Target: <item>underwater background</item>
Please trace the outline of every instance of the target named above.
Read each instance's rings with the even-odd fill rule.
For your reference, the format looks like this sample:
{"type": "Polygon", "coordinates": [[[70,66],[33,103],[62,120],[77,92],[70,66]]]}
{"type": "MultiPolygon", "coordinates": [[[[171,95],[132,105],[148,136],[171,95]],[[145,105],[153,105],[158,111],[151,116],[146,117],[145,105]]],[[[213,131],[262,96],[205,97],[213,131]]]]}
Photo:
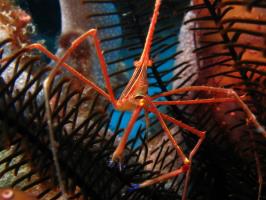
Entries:
{"type": "MultiPolygon", "coordinates": [[[[153,115],[149,115],[151,126],[146,130],[144,115],[140,117],[129,140],[124,163],[126,167],[122,170],[108,167],[108,162],[117,144],[130,117],[130,114],[117,112],[96,94],[86,97],[88,91],[79,89],[80,85],[70,78],[60,74],[52,92],[59,99],[54,108],[56,139],[59,145],[58,151],[64,184],[72,199],[181,199],[184,181],[183,175],[166,182],[132,192],[127,192],[131,182],[140,182],[163,172],[168,172],[182,165],[153,115]]],[[[184,9],[189,6],[189,1],[165,0],[161,11],[152,53],[155,63],[148,73],[151,89],[148,93],[153,94],[188,85],[212,85],[219,78],[233,79],[221,87],[233,88],[241,94],[245,94],[250,98],[248,104],[261,123],[265,126],[265,60],[256,58],[246,63],[245,51],[256,48],[238,41],[239,37],[247,31],[238,27],[228,28],[222,31],[206,27],[205,23],[197,27],[190,26],[196,36],[207,30],[205,35],[226,34],[233,31],[236,35],[228,41],[223,36],[222,41],[202,38],[203,47],[195,47],[185,41],[184,37],[190,35],[179,30],[187,13],[207,8],[211,12],[211,16],[188,19],[186,23],[214,20],[220,28],[220,23],[238,23],[237,14],[235,18],[222,20],[225,15],[218,8],[220,2],[230,12],[232,5],[242,2],[243,6],[258,8],[265,12],[265,1],[198,1],[200,5],[184,9]],[[223,66],[233,66],[232,60],[246,69],[238,75],[236,70],[223,71],[223,66]],[[217,43],[227,43],[228,52],[221,52],[217,43]],[[234,44],[238,44],[242,50],[233,52],[231,48],[234,44]],[[196,52],[189,56],[188,52],[196,52]],[[180,46],[178,40],[182,39],[180,46]]],[[[45,121],[42,88],[42,82],[46,76],[52,62],[44,56],[38,57],[38,53],[26,62],[22,62],[24,52],[16,52],[8,64],[1,65],[0,75],[14,63],[23,63],[13,71],[10,81],[1,79],[1,88],[0,112],[2,149],[4,153],[1,159],[1,187],[14,187],[35,195],[40,199],[58,199],[62,198],[58,185],[47,135],[47,125],[45,121]],[[21,89],[16,89],[15,82],[24,70],[31,74],[21,89]]],[[[225,110],[223,114],[214,113],[216,107],[200,105],[193,106],[161,106],[160,110],[201,130],[207,130],[207,137],[193,161],[192,173],[187,199],[242,199],[266,199],[265,192],[265,139],[250,128],[242,117],[243,113],[239,107],[220,107],[225,110]],[[240,121],[230,119],[233,112],[239,115],[240,121]],[[227,125],[221,124],[225,117],[227,125]]],[[[118,97],[132,73],[133,62],[141,53],[153,7],[154,1],[113,1],[81,1],[96,9],[95,13],[88,13],[88,17],[100,31],[101,37],[113,84],[118,97]],[[106,19],[111,17],[113,24],[106,19]]],[[[46,47],[55,53],[60,54],[61,15],[59,2],[51,0],[17,0],[16,3],[32,17],[36,32],[29,37],[31,42],[43,41],[46,47]]],[[[187,155],[196,143],[197,138],[185,130],[176,128],[169,124],[176,139],[187,155]]],[[[97,61],[93,61],[96,67],[91,69],[96,82],[103,86],[98,74],[97,61]]],[[[191,94],[170,96],[168,100],[190,98],[191,94]]],[[[265,23],[262,15],[259,22],[244,21],[247,25],[257,23],[264,29],[265,23]]],[[[265,52],[265,45],[257,47],[258,51],[265,52]]],[[[206,95],[199,93],[191,96],[200,97],[206,95]]],[[[6,42],[1,42],[1,48],[5,49],[6,42]]],[[[259,29],[254,35],[261,38],[259,29]]],[[[79,63],[73,59],[73,65],[79,63]]]]}

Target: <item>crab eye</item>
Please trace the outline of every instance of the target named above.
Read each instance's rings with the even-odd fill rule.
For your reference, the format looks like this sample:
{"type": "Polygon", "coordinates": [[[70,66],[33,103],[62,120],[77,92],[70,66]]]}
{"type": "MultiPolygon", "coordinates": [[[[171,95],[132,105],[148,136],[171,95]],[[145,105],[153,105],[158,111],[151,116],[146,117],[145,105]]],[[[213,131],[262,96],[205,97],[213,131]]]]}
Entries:
{"type": "Polygon", "coordinates": [[[143,99],[143,95],[136,95],[134,98],[137,100],[139,100],[143,99]]]}

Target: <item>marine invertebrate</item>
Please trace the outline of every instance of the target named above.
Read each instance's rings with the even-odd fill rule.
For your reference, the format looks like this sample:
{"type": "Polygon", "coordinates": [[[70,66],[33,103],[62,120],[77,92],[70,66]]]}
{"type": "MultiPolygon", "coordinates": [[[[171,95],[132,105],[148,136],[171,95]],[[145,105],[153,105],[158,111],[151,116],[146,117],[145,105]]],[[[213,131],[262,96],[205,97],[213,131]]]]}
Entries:
{"type": "MultiPolygon", "coordinates": [[[[58,159],[56,155],[53,132],[52,117],[49,101],[49,91],[56,72],[61,65],[81,81],[88,85],[110,101],[116,109],[124,111],[134,110],[132,118],[121,140],[112,157],[112,161],[121,162],[122,158],[122,154],[125,148],[128,136],[138,116],[142,109],[153,113],[157,116],[162,127],[177,151],[183,162],[184,166],[174,171],[153,179],[145,181],[136,187],[144,187],[171,178],[187,171],[193,158],[204,138],[204,133],[199,131],[168,116],[158,111],[155,105],[169,105],[188,104],[211,103],[236,101],[244,111],[248,118],[255,126],[258,131],[265,135],[265,130],[259,123],[246,105],[234,91],[230,89],[216,88],[208,86],[194,86],[173,90],[160,94],[154,96],[150,98],[147,94],[148,86],[146,77],[147,71],[147,67],[152,65],[150,58],[150,50],[152,42],[153,34],[157,20],[159,9],[161,3],[160,1],[156,1],[153,15],[142,55],[139,61],[136,61],[135,65],[136,69],[131,80],[122,93],[122,97],[115,101],[114,93],[111,86],[110,80],[108,75],[107,68],[101,49],[96,30],[93,29],[86,32],[72,42],[71,46],[62,57],[61,60],[54,56],[46,49],[44,47],[37,44],[30,45],[25,48],[29,50],[36,49],[41,51],[53,60],[58,63],[46,80],[44,84],[46,103],[46,109],[48,117],[48,121],[50,137],[52,144],[53,155],[60,182],[63,182],[59,170],[59,166],[58,159]],[[106,85],[108,93],[104,91],[71,67],[68,64],[64,63],[67,57],[90,35],[93,39],[103,75],[106,85]],[[200,137],[199,141],[192,150],[188,159],[185,155],[172,136],[164,121],[164,120],[168,120],[181,127],[187,129],[194,134],[200,137]],[[152,99],[156,99],[159,97],[167,96],[190,91],[208,91],[220,93],[233,96],[230,98],[222,98],[206,99],[187,101],[165,101],[153,102],[152,99]]],[[[186,199],[187,184],[185,184],[183,199],[186,199]]],[[[186,183],[188,183],[189,174],[186,177],[186,183]]]]}
{"type": "MultiPolygon", "coordinates": [[[[127,170],[129,173],[128,168],[131,169],[132,166],[137,162],[132,162],[131,158],[129,164],[127,158],[131,157],[136,154],[130,154],[132,156],[126,157],[126,163],[129,167],[125,169],[123,172],[114,172],[112,171],[109,173],[105,173],[103,169],[106,169],[105,166],[106,163],[104,162],[100,164],[98,161],[99,159],[95,159],[97,162],[95,163],[95,167],[92,167],[89,169],[90,173],[84,172],[82,176],[79,176],[77,174],[81,173],[82,169],[86,168],[85,166],[93,166],[89,164],[92,161],[88,159],[81,162],[82,158],[84,157],[93,157],[91,152],[102,152],[104,155],[101,157],[102,159],[108,159],[114,148],[111,141],[110,149],[107,150],[100,150],[101,148],[97,148],[98,145],[101,146],[102,143],[98,141],[109,141],[104,139],[100,136],[95,136],[95,139],[91,139],[93,134],[97,135],[97,130],[94,131],[85,131],[81,133],[78,129],[75,129],[75,127],[78,127],[79,122],[75,119],[74,115],[78,116],[81,111],[80,109],[77,111],[71,109],[71,105],[69,104],[67,99],[71,97],[66,98],[64,101],[64,94],[59,92],[60,84],[55,84],[54,87],[55,91],[58,91],[55,93],[62,97],[63,102],[58,105],[56,103],[54,116],[61,116],[62,119],[59,118],[55,119],[56,122],[55,129],[56,130],[57,140],[59,142],[59,146],[61,146],[64,138],[64,134],[66,135],[72,133],[72,131],[76,130],[78,134],[71,134],[65,145],[64,145],[70,147],[70,144],[72,144],[71,139],[80,138],[78,145],[81,144],[82,148],[70,148],[69,153],[72,151],[76,153],[72,153],[77,155],[76,158],[79,157],[79,159],[75,160],[73,162],[68,160],[68,162],[64,159],[72,156],[69,156],[70,154],[67,154],[68,151],[63,146],[59,149],[59,153],[61,155],[60,152],[66,152],[67,156],[65,157],[60,156],[63,166],[69,166],[63,169],[62,169],[63,174],[68,174],[64,176],[64,180],[68,180],[70,182],[76,182],[72,185],[79,185],[82,188],[80,194],[81,196],[85,194],[97,199],[105,198],[121,198],[129,199],[129,198],[152,198],[152,195],[156,189],[159,188],[159,192],[156,192],[162,194],[161,199],[166,198],[166,190],[169,196],[174,199],[178,198],[178,193],[174,191],[179,191],[183,189],[177,189],[179,184],[182,183],[182,179],[179,179],[183,177],[180,177],[173,180],[173,182],[169,182],[168,184],[170,187],[165,186],[165,183],[157,186],[157,184],[153,190],[153,187],[142,190],[145,190],[137,191],[135,193],[127,194],[127,193],[123,196],[126,187],[123,185],[126,182],[129,184],[131,178],[127,177],[123,175],[127,170]],[[94,184],[89,181],[94,178],[89,176],[96,174],[97,169],[99,174],[104,174],[105,177],[109,177],[112,176],[112,179],[109,180],[118,180],[119,184],[121,183],[121,187],[116,187],[116,181],[110,183],[111,186],[109,187],[109,184],[102,184],[104,182],[102,179],[100,182],[96,182],[94,184]],[[80,169],[76,169],[70,166],[77,166],[73,164],[76,163],[78,160],[81,166],[80,169]],[[85,184],[83,186],[82,181],[79,181],[88,179],[86,183],[91,186],[90,188],[85,186],[85,184]],[[75,171],[75,175],[67,172],[67,170],[71,169],[75,171]],[[59,110],[63,110],[63,106],[66,112],[61,115],[59,110]],[[70,125],[70,127],[74,127],[73,129],[66,129],[66,125],[70,125]],[[118,176],[125,177],[124,179],[117,179],[118,176]],[[90,145],[95,144],[94,148],[89,148],[90,145]],[[87,153],[82,154],[79,153],[79,151],[83,151],[87,153]],[[80,180],[75,180],[75,177],[80,177],[80,180]],[[86,132],[87,136],[80,137],[86,132]],[[81,142],[84,138],[84,144],[81,142]],[[110,187],[112,186],[114,188],[110,190],[110,187]],[[87,143],[85,141],[92,141],[87,143]],[[65,164],[68,163],[68,165],[65,164]]],[[[41,106],[38,109],[36,108],[36,113],[42,113],[38,115],[38,114],[34,115],[39,116],[39,119],[36,118],[29,123],[35,126],[28,126],[28,127],[20,126],[25,128],[20,128],[20,132],[24,132],[24,136],[22,140],[26,140],[26,138],[35,138],[37,141],[41,141],[38,144],[44,148],[41,150],[39,149],[40,152],[47,152],[47,153],[43,153],[46,156],[45,160],[50,160],[50,163],[52,163],[49,148],[43,147],[45,145],[47,146],[47,133],[45,129],[41,131],[36,130],[36,127],[42,126],[42,127],[47,127],[41,123],[43,120],[43,107],[41,106]],[[32,134],[27,134],[27,131],[25,131],[31,127],[32,130],[32,134]],[[34,131],[39,135],[42,135],[41,132],[43,133],[43,137],[37,136],[35,135],[34,131]]],[[[160,154],[159,152],[162,151],[161,156],[158,156],[154,159],[154,168],[150,168],[153,172],[149,176],[155,176],[154,169],[169,170],[169,165],[171,169],[171,165],[174,163],[174,160],[168,160],[164,158],[169,158],[169,152],[172,151],[171,146],[167,147],[167,145],[163,145],[155,150],[158,152],[158,155],[160,154]]],[[[221,169],[224,166],[224,168],[232,169],[229,166],[237,166],[232,163],[227,157],[229,156],[227,154],[229,154],[230,156],[229,147],[226,152],[223,152],[224,154],[218,152],[219,148],[206,148],[206,145],[204,146],[205,148],[201,149],[204,150],[206,157],[211,154],[210,152],[216,152],[213,154],[213,157],[216,157],[215,159],[211,162],[212,165],[215,162],[219,163],[220,169],[219,173],[223,174],[224,169],[221,169]],[[222,156],[225,159],[221,161],[217,161],[217,155],[224,155],[222,156]]],[[[208,127],[213,125],[215,127],[215,130],[208,129],[210,134],[207,135],[213,136],[215,139],[212,140],[212,144],[220,144],[220,146],[223,146],[226,140],[223,138],[223,140],[221,138],[223,135],[221,131],[217,130],[220,127],[219,124],[212,125],[212,120],[209,119],[205,120],[205,117],[207,117],[210,112],[206,112],[206,116],[199,120],[199,129],[204,130],[205,128],[202,127],[204,126],[204,122],[208,124],[208,127]],[[215,138],[218,135],[218,137],[215,138]]],[[[20,96],[24,96],[22,91],[19,97],[18,95],[6,95],[6,99],[10,105],[17,105],[15,113],[22,112],[25,119],[23,119],[23,122],[28,120],[28,115],[27,112],[23,112],[23,110],[28,110],[30,104],[26,104],[26,102],[21,99],[20,96]]],[[[138,3],[138,7],[143,7],[143,10],[137,9],[132,11],[134,17],[131,17],[135,19],[135,14],[141,16],[140,19],[144,21],[145,17],[142,16],[147,16],[149,19],[150,13],[143,14],[144,10],[146,12],[149,7],[152,3],[149,4],[148,2],[138,3]]],[[[176,80],[174,78],[170,80],[165,80],[160,83],[159,81],[154,81],[152,85],[157,86],[160,85],[163,88],[162,85],[171,84],[171,81],[176,80]]],[[[197,198],[202,198],[201,192],[195,188],[195,184],[191,186],[192,190],[189,192],[191,195],[194,191],[193,197],[195,197],[195,192],[198,192],[199,195],[196,194],[197,198]]],[[[196,171],[199,174],[202,173],[203,170],[205,174],[211,175],[212,174],[213,169],[209,168],[209,170],[204,171],[204,168],[200,167],[201,171],[196,171]]],[[[12,85],[12,83],[5,82],[6,86],[5,87],[9,89],[2,90],[7,94],[9,91],[13,91],[13,87],[8,87],[12,85]]],[[[235,177],[232,174],[239,174],[244,171],[240,168],[232,173],[233,172],[228,170],[232,177],[229,177],[234,180],[235,177]]],[[[155,35],[156,38],[155,41],[160,41],[160,39],[164,38],[166,35],[163,35],[164,37],[161,38],[157,36],[161,36],[157,33],[164,30],[162,25],[160,29],[160,24],[159,29],[155,35]]],[[[217,188],[221,188],[223,190],[225,196],[225,200],[227,197],[226,194],[227,194],[228,188],[224,190],[224,186],[222,184],[215,188],[217,192],[217,188]]],[[[29,142],[28,148],[25,149],[29,149],[29,146],[33,146],[32,150],[37,152],[38,148],[33,143],[29,142]]],[[[185,111],[180,114],[180,116],[176,116],[182,118],[184,115],[187,119],[189,115],[189,119],[191,116],[185,111]]],[[[240,190],[237,188],[237,184],[232,184],[236,182],[227,184],[231,186],[232,190],[240,190]]],[[[141,182],[140,179],[143,180],[147,179],[144,176],[139,176],[138,173],[141,171],[135,173],[136,176],[140,178],[136,182],[141,182]]],[[[156,42],[153,44],[158,45],[158,49],[160,49],[159,46],[163,46],[167,47],[164,42],[156,42]]],[[[158,55],[159,58],[161,52],[156,48],[152,51],[154,55],[158,55]]],[[[145,37],[146,34],[146,29],[143,27],[147,27],[144,24],[143,27],[140,28],[141,31],[144,31],[142,36],[145,37]]],[[[163,62],[163,59],[155,60],[155,66],[160,66],[160,62],[163,62]]],[[[167,73],[167,70],[158,74],[159,78],[164,76],[167,73]]],[[[209,179],[202,179],[201,183],[206,180],[207,183],[209,180],[213,180],[212,177],[208,176],[209,179]]],[[[81,127],[86,127],[87,126],[92,128],[93,126],[90,126],[89,123],[87,125],[81,125],[79,130],[83,129],[81,127]]],[[[194,175],[192,176],[192,184],[198,176],[195,177],[194,175]]],[[[149,76],[155,76],[156,73],[149,72],[149,76]]],[[[119,5],[123,4],[122,7],[129,2],[125,2],[116,4],[119,5]]],[[[247,193],[250,193],[255,190],[252,188],[252,190],[245,190],[247,193]]],[[[1,112],[6,114],[7,106],[3,106],[5,111],[1,112]]],[[[187,138],[186,143],[189,144],[191,138],[187,138]]],[[[48,171],[49,168],[43,165],[40,165],[48,171]]],[[[6,122],[10,121],[10,116],[5,119],[6,122]]],[[[207,147],[210,147],[210,141],[206,140],[208,145],[207,147]]],[[[134,151],[139,153],[142,152],[144,154],[144,152],[139,150],[134,151]]],[[[92,120],[95,121],[95,124],[98,124],[99,120],[92,120]]],[[[199,162],[193,164],[198,164],[194,165],[196,167],[199,166],[199,162]]],[[[72,104],[77,107],[80,107],[76,103],[72,104]]],[[[34,103],[32,102],[32,108],[34,111],[34,103]]],[[[143,150],[147,144],[143,143],[143,150]]],[[[142,45],[139,44],[139,49],[142,49],[142,45]]],[[[165,30],[171,30],[169,27],[165,28],[165,30]]],[[[99,129],[102,125],[106,123],[99,124],[99,129]]],[[[202,159],[202,156],[197,158],[196,162],[198,159],[202,159]]],[[[128,33],[135,33],[135,30],[128,33]]],[[[17,56],[14,57],[14,60],[17,60],[17,56]]],[[[147,158],[144,159],[144,162],[147,162],[147,158]]],[[[245,169],[248,166],[244,163],[245,169]]],[[[206,162],[202,162],[203,167],[206,162]]],[[[67,184],[70,189],[71,184],[67,184]]],[[[165,13],[162,9],[161,14],[165,13]]],[[[29,160],[35,160],[29,157],[29,160]]],[[[123,12],[120,10],[123,13],[129,13],[125,11],[123,12]]],[[[262,115],[256,114],[258,117],[262,115]]],[[[209,182],[210,186],[213,182],[209,182]]],[[[201,184],[197,184],[198,188],[201,184]]],[[[186,80],[183,81],[183,83],[186,83],[186,80]]],[[[41,105],[35,102],[36,105],[41,105]]],[[[251,182],[249,180],[246,180],[249,183],[251,182]]],[[[26,85],[24,91],[28,90],[26,89],[26,85]]],[[[171,108],[169,108],[170,111],[167,112],[171,112],[171,108]]],[[[250,168],[256,169],[251,166],[250,168]]],[[[167,5],[167,2],[163,5],[167,5]]],[[[170,13],[170,9],[167,12],[170,13]]],[[[127,36],[123,36],[125,39],[127,36]]],[[[172,55],[169,56],[169,60],[172,55]]],[[[174,69],[177,66],[173,66],[174,69]]],[[[39,154],[41,158],[42,154],[39,154]]],[[[41,163],[41,161],[35,163],[41,163]]],[[[144,165],[138,165],[140,167],[144,165]]],[[[229,193],[235,195],[235,193],[229,193]]],[[[33,97],[32,100],[36,99],[33,97]]],[[[106,129],[107,125],[104,126],[106,129]]],[[[137,35],[142,35],[138,33],[137,35]]],[[[5,67],[11,66],[7,65],[5,67]]],[[[42,76],[43,79],[45,75],[42,76]]],[[[131,145],[133,140],[131,140],[131,145]]],[[[193,144],[193,139],[191,143],[193,144]]],[[[131,4],[131,7],[134,3],[131,4]]],[[[173,56],[176,52],[173,53],[173,56]]],[[[157,70],[159,67],[156,67],[157,70]]],[[[178,75],[175,78],[178,78],[178,75]]],[[[227,134],[230,135],[230,132],[227,134]]],[[[192,170],[192,173],[195,169],[192,170]]],[[[147,24],[149,20],[147,20],[147,24]]],[[[11,127],[11,125],[7,127],[11,127]]],[[[160,131],[158,130],[158,134],[160,131]]],[[[183,146],[184,143],[181,144],[183,146]]],[[[51,173],[51,177],[53,174],[51,173]]],[[[241,162],[238,163],[239,165],[241,162]]],[[[133,54],[131,54],[131,57],[133,54]]],[[[138,55],[134,57],[137,57],[138,55]]],[[[94,117],[91,118],[90,119],[94,118],[94,117]]],[[[121,126],[118,125],[121,128],[121,126]]],[[[114,137],[111,137],[113,139],[114,137]]],[[[149,150],[146,151],[149,152],[149,150]]],[[[49,184],[51,186],[52,184],[49,184]]]]}
{"type": "Polygon", "coordinates": [[[31,21],[31,16],[21,9],[17,7],[10,2],[5,0],[2,0],[0,6],[1,13],[0,15],[1,33],[0,38],[1,36],[1,40],[8,38],[12,38],[13,42],[12,45],[13,45],[12,49],[20,48],[28,42],[29,42],[29,32],[27,29],[31,21]]]}
{"type": "MultiPolygon", "coordinates": [[[[61,116],[57,120],[55,129],[59,146],[59,159],[63,166],[63,180],[69,180],[66,184],[68,191],[76,196],[90,197],[98,199],[104,199],[108,198],[117,199],[138,199],[140,198],[151,199],[155,196],[168,197],[174,199],[179,195],[175,191],[168,192],[163,188],[159,188],[149,189],[132,193],[125,193],[129,183],[143,180],[147,177],[155,176],[156,172],[143,169],[149,162],[147,156],[149,152],[146,148],[142,149],[134,149],[137,140],[144,141],[140,134],[141,128],[138,132],[138,137],[131,139],[128,143],[128,147],[133,146],[125,160],[128,170],[120,172],[116,170],[110,170],[106,163],[114,149],[114,139],[118,133],[122,132],[121,121],[116,123],[115,134],[111,137],[107,134],[110,121],[107,117],[103,122],[103,115],[94,111],[94,106],[84,112],[81,107],[91,101],[80,94],[80,89],[77,91],[70,91],[68,85],[69,81],[64,79],[54,86],[53,93],[61,100],[55,104],[54,116],[61,116]],[[98,174],[102,174],[106,178],[95,181],[98,174]],[[77,116],[82,112],[83,120],[77,120],[77,116]],[[75,187],[80,188],[75,193],[75,187]],[[98,135],[100,129],[102,134],[98,135]],[[62,114],[58,115],[62,109],[62,114]],[[98,129],[94,126],[98,124],[98,129]],[[70,156],[74,160],[69,160],[70,156]],[[73,100],[72,104],[68,103],[73,100]],[[143,157],[139,158],[142,153],[143,157]],[[73,149],[69,147],[73,145],[73,149]],[[78,167],[75,163],[79,163],[78,167]]],[[[6,117],[1,119],[3,127],[1,132],[5,141],[15,147],[9,157],[3,158],[2,163],[5,163],[7,167],[1,174],[3,175],[17,167],[17,180],[11,183],[13,187],[24,183],[23,190],[36,187],[41,183],[42,187],[35,191],[38,198],[47,198],[48,194],[52,193],[53,198],[60,198],[60,193],[55,189],[54,194],[51,188],[58,183],[54,176],[53,162],[48,143],[47,132],[42,98],[42,89],[41,84],[46,72],[49,68],[37,58],[24,65],[20,62],[22,57],[27,53],[22,51],[16,52],[6,65],[1,65],[1,73],[7,70],[13,63],[17,63],[17,67],[10,80],[2,83],[3,87],[1,91],[3,101],[1,112],[11,111],[6,117]],[[21,71],[25,71],[30,72],[26,81],[19,90],[15,91],[13,84],[17,82],[21,71]],[[22,163],[28,163],[31,165],[29,173],[21,174],[21,167],[22,163]],[[17,155],[28,155],[18,163],[14,163],[13,159],[17,155]],[[15,124],[14,131],[8,128],[11,124],[15,124]],[[30,92],[29,89],[33,84],[35,89],[30,92]],[[18,124],[13,122],[18,120],[18,124]]],[[[157,54],[168,50],[178,42],[172,40],[170,44],[161,39],[154,43],[165,48],[157,54]]],[[[170,165],[163,160],[157,159],[156,163],[152,164],[158,169],[163,168],[170,171],[172,163],[170,165]]],[[[138,42],[129,38],[133,43],[131,47],[137,49],[138,42]]],[[[162,61],[173,59],[175,53],[165,59],[161,57],[162,61]]],[[[171,33],[167,38],[174,38],[175,35],[171,33]]],[[[160,59],[154,62],[161,66],[160,59]]],[[[132,50],[132,56],[136,55],[136,50],[132,50]]],[[[155,154],[161,150],[158,149],[151,154],[155,154]]],[[[127,19],[131,19],[131,15],[126,15],[127,19]]],[[[161,27],[161,32],[164,32],[165,27],[161,27]]],[[[129,9],[130,6],[124,6],[124,9],[129,9]]],[[[151,121],[151,129],[155,123],[151,121]]],[[[123,56],[120,60],[127,60],[123,56]]],[[[173,27],[172,31],[175,32],[176,28],[173,27]]],[[[131,71],[130,67],[125,70],[131,71]]],[[[147,12],[147,22],[149,17],[147,12]]],[[[157,87],[155,82],[153,85],[157,87]]],[[[163,12],[168,15],[169,13],[163,12]]]]}

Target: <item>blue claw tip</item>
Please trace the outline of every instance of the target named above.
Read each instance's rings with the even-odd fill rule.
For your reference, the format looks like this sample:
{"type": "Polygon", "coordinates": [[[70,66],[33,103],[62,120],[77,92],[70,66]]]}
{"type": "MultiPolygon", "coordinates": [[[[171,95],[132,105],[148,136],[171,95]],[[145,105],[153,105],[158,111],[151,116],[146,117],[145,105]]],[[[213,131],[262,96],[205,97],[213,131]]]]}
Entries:
{"type": "Polygon", "coordinates": [[[120,172],[121,172],[124,166],[120,163],[118,165],[120,172]]]}
{"type": "Polygon", "coordinates": [[[140,184],[131,184],[130,188],[127,190],[130,192],[132,192],[140,188],[140,184]]]}
{"type": "Polygon", "coordinates": [[[108,167],[112,167],[111,168],[115,167],[115,162],[114,162],[111,160],[109,160],[108,163],[108,167]]]}
{"type": "Polygon", "coordinates": [[[113,168],[117,168],[121,171],[125,168],[125,164],[124,166],[121,162],[116,162],[112,160],[109,160],[107,165],[109,166],[107,167],[113,168]]]}
{"type": "Polygon", "coordinates": [[[119,170],[121,171],[125,169],[126,167],[127,166],[121,163],[119,163],[119,170]]]}

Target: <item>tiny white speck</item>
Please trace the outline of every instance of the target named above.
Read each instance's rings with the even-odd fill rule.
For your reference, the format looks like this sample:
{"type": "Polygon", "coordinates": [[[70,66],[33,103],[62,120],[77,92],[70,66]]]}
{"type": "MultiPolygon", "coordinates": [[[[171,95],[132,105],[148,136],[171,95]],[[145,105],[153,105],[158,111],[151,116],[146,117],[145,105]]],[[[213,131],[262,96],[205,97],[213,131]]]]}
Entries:
{"type": "Polygon", "coordinates": [[[259,129],[258,127],[256,131],[259,133],[264,133],[265,131],[266,130],[262,127],[259,127],[259,129]]]}

